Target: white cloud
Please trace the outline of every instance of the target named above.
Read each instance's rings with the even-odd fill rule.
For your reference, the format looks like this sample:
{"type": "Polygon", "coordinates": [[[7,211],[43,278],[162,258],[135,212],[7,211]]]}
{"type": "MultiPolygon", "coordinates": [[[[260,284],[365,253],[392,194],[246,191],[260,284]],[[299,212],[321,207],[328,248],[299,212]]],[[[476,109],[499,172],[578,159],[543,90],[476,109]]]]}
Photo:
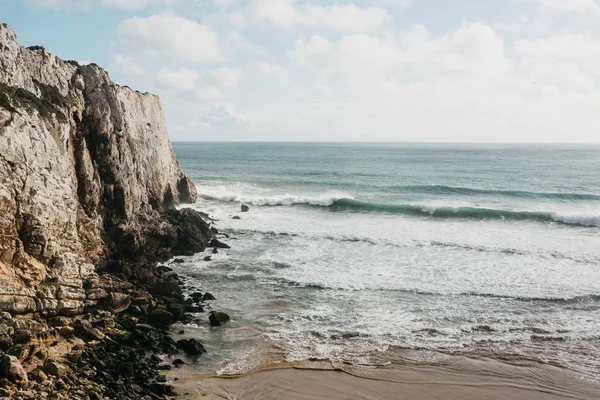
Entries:
{"type": "MultiPolygon", "coordinates": [[[[254,20],[260,26],[269,25],[277,28],[288,29],[299,27],[308,28],[325,27],[346,32],[358,32],[375,30],[380,28],[391,20],[391,16],[384,8],[376,7],[361,8],[352,3],[337,3],[325,6],[306,2],[298,3],[294,0],[253,0],[250,8],[245,11],[250,17],[245,19],[254,20]]],[[[240,17],[237,17],[239,23],[240,17]]]]}
{"type": "Polygon", "coordinates": [[[26,0],[31,6],[60,11],[82,11],[91,12],[95,5],[99,5],[110,8],[114,8],[128,10],[139,10],[147,7],[151,5],[166,6],[172,6],[176,4],[178,0],[26,0]]]}
{"type": "Polygon", "coordinates": [[[144,68],[138,64],[135,60],[129,57],[123,55],[119,53],[112,54],[112,61],[117,69],[128,75],[138,75],[143,74],[146,72],[144,68]]]}
{"type": "Polygon", "coordinates": [[[194,91],[196,87],[200,74],[197,72],[187,68],[183,67],[177,70],[172,70],[168,68],[163,68],[158,71],[157,76],[157,81],[159,85],[172,89],[183,91],[194,91]]]}
{"type": "Polygon", "coordinates": [[[232,68],[222,67],[215,70],[211,73],[211,77],[215,85],[226,88],[233,88],[237,87],[242,76],[242,70],[238,68],[232,68]]]}
{"type": "Polygon", "coordinates": [[[600,15],[600,1],[596,0],[518,0],[522,2],[536,3],[540,9],[544,12],[552,13],[573,12],[585,14],[586,13],[591,13],[596,15],[600,15]]]}
{"type": "Polygon", "coordinates": [[[172,14],[159,14],[144,18],[134,17],[121,22],[117,30],[119,37],[135,51],[163,60],[202,63],[221,61],[224,57],[224,52],[218,34],[212,27],[172,14]]]}

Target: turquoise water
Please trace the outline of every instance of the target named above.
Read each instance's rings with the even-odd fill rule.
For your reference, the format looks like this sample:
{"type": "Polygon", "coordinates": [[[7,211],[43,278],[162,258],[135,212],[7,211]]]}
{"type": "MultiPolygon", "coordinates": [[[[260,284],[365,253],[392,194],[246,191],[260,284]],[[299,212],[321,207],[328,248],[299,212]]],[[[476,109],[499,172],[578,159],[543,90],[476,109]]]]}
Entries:
{"type": "Polygon", "coordinates": [[[373,363],[373,354],[396,348],[511,355],[560,364],[592,377],[599,367],[600,285],[600,146],[532,145],[207,143],[174,143],[180,165],[197,184],[200,199],[193,207],[213,215],[216,227],[229,235],[232,248],[205,263],[201,254],[176,267],[193,282],[214,291],[220,300],[213,306],[230,312],[234,320],[228,329],[215,330],[201,324],[189,329],[205,340],[211,354],[199,362],[209,369],[234,374],[260,365],[265,343],[273,343],[285,360],[323,359],[360,364],[373,363]],[[239,213],[242,202],[252,207],[249,213],[239,213]]]}

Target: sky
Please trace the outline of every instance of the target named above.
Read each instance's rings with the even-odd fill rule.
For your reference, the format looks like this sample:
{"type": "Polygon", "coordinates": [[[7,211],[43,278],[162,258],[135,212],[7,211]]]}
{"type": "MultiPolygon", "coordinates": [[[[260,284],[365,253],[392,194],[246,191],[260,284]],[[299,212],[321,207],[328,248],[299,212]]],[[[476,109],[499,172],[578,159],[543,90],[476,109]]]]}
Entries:
{"type": "Polygon", "coordinates": [[[109,71],[114,82],[160,95],[172,141],[354,141],[529,142],[600,142],[600,0],[311,0],[0,0],[0,21],[8,23],[16,32],[22,46],[41,45],[61,58],[96,63],[109,71]]]}

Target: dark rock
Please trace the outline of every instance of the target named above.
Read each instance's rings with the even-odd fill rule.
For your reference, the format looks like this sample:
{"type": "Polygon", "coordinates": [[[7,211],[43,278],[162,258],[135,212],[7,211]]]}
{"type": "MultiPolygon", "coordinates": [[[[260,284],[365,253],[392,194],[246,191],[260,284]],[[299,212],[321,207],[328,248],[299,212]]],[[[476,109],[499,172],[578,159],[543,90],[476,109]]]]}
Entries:
{"type": "Polygon", "coordinates": [[[7,334],[1,334],[0,337],[0,351],[8,351],[9,348],[13,345],[13,341],[11,337],[7,334]]]}
{"type": "Polygon", "coordinates": [[[211,326],[220,326],[230,320],[230,318],[228,314],[221,312],[213,312],[209,315],[209,319],[211,326]]]}
{"type": "Polygon", "coordinates": [[[205,311],[203,306],[187,306],[186,309],[187,312],[194,313],[201,313],[205,311]]]}
{"type": "Polygon", "coordinates": [[[125,294],[113,292],[109,294],[106,298],[103,299],[103,303],[107,306],[112,308],[117,314],[126,310],[127,310],[131,303],[131,297],[125,294]]]}
{"type": "Polygon", "coordinates": [[[101,340],[104,338],[104,334],[95,328],[94,329],[88,321],[78,319],[73,323],[73,327],[76,335],[86,341],[101,340]]]}
{"type": "Polygon", "coordinates": [[[163,265],[161,265],[157,267],[158,271],[160,271],[162,273],[169,273],[174,271],[173,268],[168,267],[163,265]]]}
{"type": "Polygon", "coordinates": [[[212,247],[224,249],[230,249],[231,247],[215,238],[213,238],[209,244],[210,247],[212,247]]]}
{"type": "Polygon", "coordinates": [[[58,328],[58,331],[60,335],[66,338],[70,338],[74,336],[75,334],[75,330],[73,327],[67,326],[62,327],[58,328]]]}
{"type": "Polygon", "coordinates": [[[248,212],[250,209],[247,205],[243,204],[242,203],[241,210],[243,212],[248,212]]]}
{"type": "Polygon", "coordinates": [[[211,227],[210,229],[213,234],[219,234],[218,228],[217,230],[215,227],[211,227]]]}
{"type": "Polygon", "coordinates": [[[17,330],[14,335],[12,339],[15,344],[25,344],[30,342],[32,338],[31,332],[30,332],[26,330],[17,330]]]}
{"type": "Polygon", "coordinates": [[[159,375],[156,379],[156,381],[160,383],[164,383],[167,382],[167,377],[164,375],[159,375]]]}
{"type": "Polygon", "coordinates": [[[158,383],[153,383],[148,385],[149,389],[154,393],[160,395],[166,395],[168,396],[173,394],[174,390],[173,386],[169,385],[166,385],[158,383]]]}
{"type": "Polygon", "coordinates": [[[233,218],[231,219],[236,220],[241,220],[241,217],[239,216],[233,216],[233,218]]]}
{"type": "Polygon", "coordinates": [[[173,314],[163,309],[157,308],[150,313],[148,318],[150,323],[165,326],[170,324],[174,321],[173,314]]]}
{"type": "Polygon", "coordinates": [[[182,360],[180,359],[176,359],[172,361],[172,364],[176,367],[180,367],[180,366],[185,364],[186,363],[182,360]]]}
{"type": "Polygon", "coordinates": [[[207,301],[216,300],[216,299],[211,293],[207,292],[202,296],[201,302],[202,301],[207,301]]]}
{"type": "Polygon", "coordinates": [[[212,251],[213,254],[218,254],[219,252],[218,253],[218,248],[216,247],[214,247],[212,251]]]}
{"type": "Polygon", "coordinates": [[[181,258],[175,258],[171,263],[179,264],[184,263],[185,263],[185,260],[181,258]]]}
{"type": "Polygon", "coordinates": [[[193,356],[202,354],[206,352],[205,348],[203,346],[200,342],[195,339],[184,339],[177,341],[177,347],[182,349],[188,356],[193,356]]]}
{"type": "Polygon", "coordinates": [[[183,292],[180,286],[176,282],[170,281],[162,281],[155,284],[153,288],[153,293],[160,296],[181,296],[183,292]]]}
{"type": "Polygon", "coordinates": [[[173,316],[174,321],[175,320],[180,320],[184,315],[186,311],[186,307],[184,304],[174,303],[169,305],[168,310],[173,316]]]}
{"type": "Polygon", "coordinates": [[[157,367],[158,370],[170,370],[172,369],[171,365],[167,364],[159,364],[157,367]]]}
{"type": "Polygon", "coordinates": [[[202,301],[203,294],[200,292],[193,292],[190,297],[194,302],[198,303],[202,301]]]}
{"type": "Polygon", "coordinates": [[[211,261],[212,257],[210,256],[206,256],[205,258],[204,256],[204,261],[207,261],[205,262],[211,261]]]}
{"type": "Polygon", "coordinates": [[[26,373],[23,367],[19,361],[16,357],[4,354],[0,354],[0,379],[5,378],[11,381],[18,381],[27,382],[28,378],[26,373]]]}

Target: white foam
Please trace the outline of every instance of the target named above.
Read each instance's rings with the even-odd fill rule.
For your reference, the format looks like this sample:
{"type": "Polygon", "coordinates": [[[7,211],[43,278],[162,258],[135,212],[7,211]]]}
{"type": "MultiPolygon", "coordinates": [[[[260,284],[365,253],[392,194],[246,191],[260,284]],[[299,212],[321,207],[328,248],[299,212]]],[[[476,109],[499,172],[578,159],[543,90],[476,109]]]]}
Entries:
{"type": "Polygon", "coordinates": [[[578,225],[596,227],[600,227],[600,215],[586,214],[569,214],[553,213],[553,220],[564,223],[578,225]]]}
{"type": "Polygon", "coordinates": [[[346,198],[349,199],[355,199],[352,195],[346,192],[336,191],[329,191],[322,193],[309,193],[305,194],[285,193],[277,193],[258,187],[242,183],[237,183],[232,185],[197,185],[197,190],[200,197],[209,200],[215,200],[223,202],[241,202],[259,206],[287,206],[301,204],[305,204],[324,207],[332,205],[337,200],[346,198]]]}

